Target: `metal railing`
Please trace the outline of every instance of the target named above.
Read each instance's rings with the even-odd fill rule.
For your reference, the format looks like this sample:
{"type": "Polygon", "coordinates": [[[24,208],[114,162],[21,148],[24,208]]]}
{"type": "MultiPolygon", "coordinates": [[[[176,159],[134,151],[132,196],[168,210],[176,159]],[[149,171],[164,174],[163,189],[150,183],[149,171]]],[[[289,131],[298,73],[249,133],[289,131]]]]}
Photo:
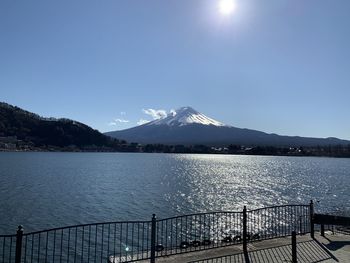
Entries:
{"type": "Polygon", "coordinates": [[[325,231],[330,231],[334,234],[335,233],[339,233],[347,235],[350,235],[350,217],[346,216],[342,216],[325,214],[318,214],[314,213],[312,219],[315,225],[316,229],[320,230],[321,236],[325,236],[325,231]]]}
{"type": "Polygon", "coordinates": [[[163,219],[157,219],[154,214],[150,221],[135,221],[111,222],[70,226],[28,233],[24,232],[20,226],[16,235],[0,235],[0,261],[10,263],[58,262],[62,263],[79,262],[132,262],[142,260],[148,260],[152,263],[158,257],[166,256],[221,247],[242,243],[246,250],[247,242],[287,236],[296,231],[300,234],[310,233],[312,224],[310,214],[312,210],[312,203],[308,205],[287,205],[262,208],[248,211],[245,207],[241,212],[217,212],[190,214],[163,219]]]}
{"type": "Polygon", "coordinates": [[[292,231],[295,231],[300,234],[304,234],[310,231],[310,205],[285,205],[283,206],[276,206],[252,210],[247,212],[248,214],[248,235],[253,235],[249,237],[254,240],[260,240],[279,237],[283,237],[291,235],[292,231]]]}
{"type": "Polygon", "coordinates": [[[16,254],[16,245],[17,235],[1,235],[0,238],[0,261],[3,262],[14,262],[14,261],[16,254]]]}
{"type": "Polygon", "coordinates": [[[19,228],[17,235],[7,236],[0,236],[0,261],[12,263],[27,262],[25,263],[44,262],[107,262],[107,259],[112,255],[115,262],[123,262],[141,260],[150,258],[151,244],[150,239],[151,221],[130,221],[125,222],[113,222],[79,225],[27,233],[23,233],[22,229],[19,228]],[[17,244],[18,240],[22,243],[17,244]]]}
{"type": "Polygon", "coordinates": [[[243,212],[212,212],[210,213],[203,213],[179,216],[160,220],[157,221],[157,235],[156,233],[157,250],[156,257],[167,256],[182,253],[209,249],[233,244],[242,242],[243,218],[243,212]]]}

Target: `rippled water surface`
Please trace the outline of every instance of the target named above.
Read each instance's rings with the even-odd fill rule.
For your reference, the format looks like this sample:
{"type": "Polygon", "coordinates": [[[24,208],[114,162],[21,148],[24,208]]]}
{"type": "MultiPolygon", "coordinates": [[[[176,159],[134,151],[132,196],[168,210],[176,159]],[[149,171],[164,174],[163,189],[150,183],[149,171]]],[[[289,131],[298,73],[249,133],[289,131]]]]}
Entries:
{"type": "Polygon", "coordinates": [[[291,157],[235,156],[223,155],[141,154],[127,153],[0,153],[0,234],[14,233],[17,225],[22,224],[29,231],[74,224],[106,221],[150,219],[152,213],[156,213],[159,218],[188,213],[224,210],[241,210],[244,204],[250,209],[272,205],[294,203],[308,203],[310,199],[318,200],[315,207],[319,211],[348,211],[350,207],[350,159],[291,157]]]}

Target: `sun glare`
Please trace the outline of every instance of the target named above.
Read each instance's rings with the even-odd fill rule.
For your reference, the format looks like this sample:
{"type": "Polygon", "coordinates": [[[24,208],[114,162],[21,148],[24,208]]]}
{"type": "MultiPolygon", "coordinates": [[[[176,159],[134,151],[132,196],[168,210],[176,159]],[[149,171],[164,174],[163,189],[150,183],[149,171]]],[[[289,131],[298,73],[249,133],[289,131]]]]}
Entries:
{"type": "Polygon", "coordinates": [[[221,14],[226,15],[230,15],[235,9],[235,5],[234,0],[220,0],[219,3],[219,10],[221,14]]]}

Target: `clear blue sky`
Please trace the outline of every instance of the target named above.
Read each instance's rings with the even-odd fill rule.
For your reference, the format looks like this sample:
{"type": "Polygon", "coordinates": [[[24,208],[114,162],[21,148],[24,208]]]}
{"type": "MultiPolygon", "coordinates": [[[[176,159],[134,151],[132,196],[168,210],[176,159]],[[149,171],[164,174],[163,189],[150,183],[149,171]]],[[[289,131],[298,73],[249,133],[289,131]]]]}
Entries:
{"type": "Polygon", "coordinates": [[[0,100],[10,103],[45,116],[66,117],[81,121],[101,131],[115,130],[135,126],[140,119],[152,119],[142,109],[168,110],[184,106],[190,106],[213,118],[230,125],[289,135],[350,138],[350,0],[235,0],[235,11],[229,15],[223,15],[218,10],[218,0],[133,0],[91,1],[85,0],[31,1],[0,0],[0,100]],[[119,122],[115,119],[126,120],[130,122],[119,122]]]}

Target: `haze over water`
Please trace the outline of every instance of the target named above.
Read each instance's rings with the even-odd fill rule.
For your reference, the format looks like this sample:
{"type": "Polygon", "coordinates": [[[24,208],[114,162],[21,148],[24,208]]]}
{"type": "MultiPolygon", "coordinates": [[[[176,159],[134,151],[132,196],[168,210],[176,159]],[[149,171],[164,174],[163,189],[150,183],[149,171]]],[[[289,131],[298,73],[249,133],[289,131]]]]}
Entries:
{"type": "Polygon", "coordinates": [[[180,214],[219,210],[236,211],[247,205],[248,209],[274,205],[302,203],[306,204],[311,199],[318,200],[315,205],[316,211],[341,212],[350,210],[350,160],[333,158],[283,157],[216,155],[174,154],[101,153],[20,153],[0,153],[0,234],[14,233],[18,224],[24,225],[26,231],[30,231],[75,224],[109,221],[150,219],[152,213],[156,213],[159,219],[180,214]]]}

